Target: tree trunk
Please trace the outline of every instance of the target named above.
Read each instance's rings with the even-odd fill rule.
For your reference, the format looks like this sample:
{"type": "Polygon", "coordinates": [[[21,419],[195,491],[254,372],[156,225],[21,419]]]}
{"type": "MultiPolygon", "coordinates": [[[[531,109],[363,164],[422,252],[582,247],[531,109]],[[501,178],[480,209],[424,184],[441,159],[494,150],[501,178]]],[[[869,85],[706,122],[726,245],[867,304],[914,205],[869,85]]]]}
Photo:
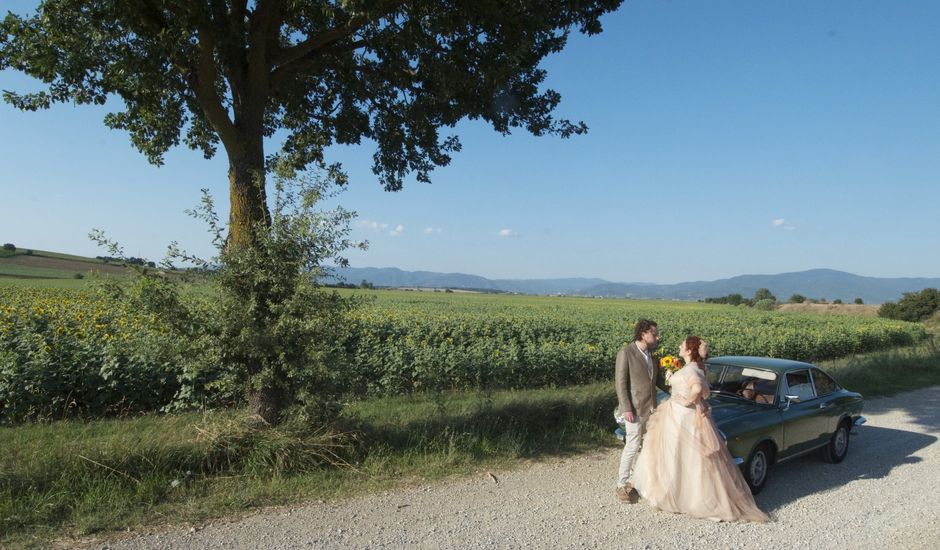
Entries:
{"type": "Polygon", "coordinates": [[[249,395],[249,407],[252,412],[263,420],[267,425],[272,426],[276,425],[280,422],[282,409],[286,406],[284,392],[279,388],[272,386],[259,389],[252,389],[249,395]]]}
{"type": "Polygon", "coordinates": [[[259,128],[256,136],[248,136],[240,140],[239,151],[229,153],[230,206],[228,246],[241,247],[254,245],[254,232],[259,224],[264,227],[270,226],[271,221],[266,202],[264,156],[261,132],[259,128]]]}
{"type": "MultiPolygon", "coordinates": [[[[257,132],[244,131],[234,151],[229,150],[230,210],[228,239],[226,245],[227,250],[250,248],[257,245],[257,231],[270,227],[271,220],[266,201],[264,155],[261,129],[259,125],[257,132]]],[[[261,387],[252,387],[249,392],[249,408],[269,425],[275,425],[279,422],[282,409],[286,406],[284,392],[275,381],[279,376],[269,376],[266,384],[261,387]]],[[[235,291],[246,294],[239,299],[265,304],[267,296],[257,296],[267,290],[251,286],[235,291]]],[[[260,371],[260,360],[246,357],[248,362],[245,366],[250,377],[255,377],[260,371]]],[[[265,314],[258,312],[263,321],[265,314]]]]}

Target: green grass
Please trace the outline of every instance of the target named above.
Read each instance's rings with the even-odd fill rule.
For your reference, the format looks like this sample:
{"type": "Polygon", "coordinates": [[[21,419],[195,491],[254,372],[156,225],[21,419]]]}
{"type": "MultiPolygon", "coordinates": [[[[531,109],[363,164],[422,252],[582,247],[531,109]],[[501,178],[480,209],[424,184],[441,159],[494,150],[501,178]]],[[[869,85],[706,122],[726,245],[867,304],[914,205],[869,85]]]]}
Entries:
{"type": "Polygon", "coordinates": [[[75,270],[68,270],[18,265],[16,264],[0,263],[0,277],[33,278],[61,279],[72,278],[76,272],[75,270]]]}
{"type": "MultiPolygon", "coordinates": [[[[96,258],[74,255],[41,250],[33,250],[33,255],[59,259],[72,260],[100,264],[106,263],[104,261],[96,258]]],[[[26,251],[23,249],[17,249],[18,253],[26,251]]]]}
{"type": "Polygon", "coordinates": [[[58,259],[72,260],[77,261],[100,264],[105,262],[96,258],[74,255],[41,250],[32,249],[31,254],[27,251],[31,249],[18,248],[14,251],[0,249],[0,258],[10,257],[18,255],[28,255],[58,259]]]}
{"type": "Polygon", "coordinates": [[[851,356],[835,360],[820,362],[818,366],[834,376],[841,385],[866,397],[885,396],[908,390],[940,384],[940,330],[935,326],[927,325],[932,337],[920,343],[911,346],[851,356]]]}
{"type": "Polygon", "coordinates": [[[610,383],[557,390],[459,394],[373,400],[349,405],[342,423],[352,445],[336,452],[349,463],[349,467],[315,466],[318,457],[311,455],[324,437],[295,427],[247,437],[236,412],[197,413],[85,422],[73,421],[0,428],[0,545],[40,546],[57,537],[77,537],[163,522],[178,523],[234,514],[260,506],[349,496],[410,483],[517,465],[527,460],[564,455],[612,445],[609,417],[615,402],[610,383]]]}
{"type": "Polygon", "coordinates": [[[54,289],[85,289],[90,288],[90,277],[87,276],[83,279],[76,279],[72,278],[64,279],[44,279],[22,278],[4,277],[0,274],[0,288],[31,288],[54,289]]]}

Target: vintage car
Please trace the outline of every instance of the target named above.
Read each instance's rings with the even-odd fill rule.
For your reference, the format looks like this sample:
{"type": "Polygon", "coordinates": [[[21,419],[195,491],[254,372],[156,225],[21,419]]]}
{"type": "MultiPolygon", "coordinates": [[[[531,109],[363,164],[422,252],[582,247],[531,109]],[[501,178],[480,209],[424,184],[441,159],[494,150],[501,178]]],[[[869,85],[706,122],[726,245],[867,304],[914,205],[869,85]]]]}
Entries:
{"type": "Polygon", "coordinates": [[[863,404],[861,395],[843,388],[831,377],[813,365],[797,361],[758,357],[727,356],[708,359],[706,375],[711,387],[709,402],[712,408],[711,415],[726,441],[729,451],[739,466],[753,494],[759,493],[765,486],[771,465],[817,450],[827,462],[840,463],[848,453],[850,432],[866,420],[861,415],[863,404]]]}

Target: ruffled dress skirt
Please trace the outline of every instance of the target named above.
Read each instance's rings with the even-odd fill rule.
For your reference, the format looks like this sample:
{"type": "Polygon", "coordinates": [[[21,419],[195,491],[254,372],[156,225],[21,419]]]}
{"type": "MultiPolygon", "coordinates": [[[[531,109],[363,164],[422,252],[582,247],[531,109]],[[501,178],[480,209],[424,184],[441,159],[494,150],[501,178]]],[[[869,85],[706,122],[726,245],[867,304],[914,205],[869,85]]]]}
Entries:
{"type": "Polygon", "coordinates": [[[664,511],[717,521],[744,521],[769,522],[768,516],[757,507],[751,492],[710,417],[699,414],[693,406],[683,406],[673,398],[662,403],[651,416],[633,475],[633,484],[637,491],[651,506],[664,511]]]}

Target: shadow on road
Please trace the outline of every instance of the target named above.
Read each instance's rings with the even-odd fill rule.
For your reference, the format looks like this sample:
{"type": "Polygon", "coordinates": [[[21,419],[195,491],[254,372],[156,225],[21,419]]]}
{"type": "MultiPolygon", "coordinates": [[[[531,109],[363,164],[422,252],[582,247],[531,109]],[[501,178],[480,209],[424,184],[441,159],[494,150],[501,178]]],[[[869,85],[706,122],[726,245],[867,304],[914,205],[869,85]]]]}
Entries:
{"type": "Polygon", "coordinates": [[[908,416],[910,421],[921,427],[927,432],[940,432],[940,385],[909,392],[890,397],[873,399],[866,402],[864,414],[870,415],[883,414],[895,411],[903,412],[908,416]]]}
{"type": "Polygon", "coordinates": [[[841,464],[829,464],[824,462],[814,453],[778,464],[770,472],[767,486],[757,498],[758,505],[766,511],[772,511],[809,494],[835,489],[859,480],[883,479],[897,466],[917,463],[923,461],[915,453],[937,441],[937,437],[921,433],[873,426],[864,426],[858,429],[859,434],[851,437],[849,454],[841,464]]]}

